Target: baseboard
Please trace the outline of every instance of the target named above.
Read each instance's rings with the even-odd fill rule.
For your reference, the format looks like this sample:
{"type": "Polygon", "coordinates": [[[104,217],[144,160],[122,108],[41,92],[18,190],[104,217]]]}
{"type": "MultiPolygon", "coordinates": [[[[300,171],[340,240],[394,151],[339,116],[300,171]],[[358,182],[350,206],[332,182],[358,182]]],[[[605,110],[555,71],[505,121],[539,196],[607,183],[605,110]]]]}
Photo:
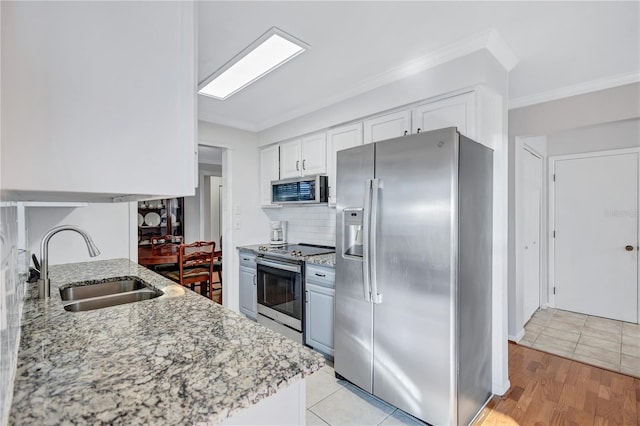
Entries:
{"type": "Polygon", "coordinates": [[[509,389],[511,385],[509,380],[505,380],[507,381],[503,383],[493,383],[492,386],[492,393],[497,396],[503,396],[509,389]]]}
{"type": "Polygon", "coordinates": [[[512,341],[516,343],[517,343],[524,337],[525,333],[525,331],[523,327],[515,336],[511,335],[508,335],[508,340],[512,341]]]}

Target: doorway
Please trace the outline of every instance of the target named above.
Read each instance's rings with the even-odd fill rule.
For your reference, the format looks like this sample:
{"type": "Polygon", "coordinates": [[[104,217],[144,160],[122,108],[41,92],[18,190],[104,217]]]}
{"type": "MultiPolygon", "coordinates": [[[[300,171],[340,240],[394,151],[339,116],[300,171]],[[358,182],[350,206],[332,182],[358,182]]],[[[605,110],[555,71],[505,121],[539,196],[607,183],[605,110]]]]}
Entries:
{"type": "Polygon", "coordinates": [[[629,149],[552,157],[550,166],[551,180],[551,257],[552,299],[556,308],[579,313],[634,323],[638,323],[638,192],[639,187],[638,166],[638,149],[629,149]]]}

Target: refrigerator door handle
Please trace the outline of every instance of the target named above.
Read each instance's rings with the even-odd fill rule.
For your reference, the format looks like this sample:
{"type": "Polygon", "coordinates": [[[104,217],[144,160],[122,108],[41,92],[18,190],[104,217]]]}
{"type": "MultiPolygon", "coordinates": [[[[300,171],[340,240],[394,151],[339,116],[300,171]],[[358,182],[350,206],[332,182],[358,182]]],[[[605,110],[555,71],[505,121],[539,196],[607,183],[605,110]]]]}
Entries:
{"type": "Polygon", "coordinates": [[[365,183],[363,218],[363,260],[362,264],[363,280],[363,285],[364,301],[371,302],[371,287],[369,271],[370,271],[369,245],[370,227],[370,220],[369,216],[370,212],[371,196],[371,188],[372,180],[368,179],[365,183]]]}
{"type": "Polygon", "coordinates": [[[378,205],[379,179],[371,179],[371,186],[372,197],[371,202],[371,216],[369,224],[370,234],[371,232],[369,253],[370,257],[370,278],[371,298],[374,304],[378,304],[382,303],[382,295],[378,293],[377,280],[377,219],[378,205]]]}

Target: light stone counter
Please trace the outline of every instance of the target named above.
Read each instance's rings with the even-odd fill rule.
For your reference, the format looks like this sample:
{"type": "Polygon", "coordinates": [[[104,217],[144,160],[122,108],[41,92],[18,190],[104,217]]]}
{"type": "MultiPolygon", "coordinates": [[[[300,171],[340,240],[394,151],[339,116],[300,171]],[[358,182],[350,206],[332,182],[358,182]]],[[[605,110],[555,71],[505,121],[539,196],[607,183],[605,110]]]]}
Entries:
{"type": "Polygon", "coordinates": [[[321,368],[324,363],[322,356],[191,291],[184,289],[161,276],[126,259],[50,266],[51,296],[50,300],[26,299],[24,307],[21,341],[9,424],[216,424],[235,413],[256,403],[321,368]],[[67,283],[124,276],[138,277],[166,293],[155,299],[90,311],[73,313],[64,311],[58,288],[67,283]]]}

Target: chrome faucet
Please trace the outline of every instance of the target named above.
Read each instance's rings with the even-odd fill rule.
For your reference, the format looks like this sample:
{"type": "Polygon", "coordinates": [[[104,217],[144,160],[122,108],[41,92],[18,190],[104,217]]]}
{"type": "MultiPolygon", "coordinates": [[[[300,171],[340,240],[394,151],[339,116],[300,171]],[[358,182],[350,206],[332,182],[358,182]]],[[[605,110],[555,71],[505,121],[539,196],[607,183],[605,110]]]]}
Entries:
{"type": "Polygon", "coordinates": [[[87,245],[90,257],[96,257],[101,253],[87,232],[81,228],[73,225],[62,225],[51,229],[43,236],[40,245],[40,253],[41,257],[40,262],[41,263],[40,278],[38,281],[38,298],[43,299],[50,297],[50,281],[48,277],[48,243],[52,236],[62,231],[68,230],[77,232],[83,237],[87,245]]]}

